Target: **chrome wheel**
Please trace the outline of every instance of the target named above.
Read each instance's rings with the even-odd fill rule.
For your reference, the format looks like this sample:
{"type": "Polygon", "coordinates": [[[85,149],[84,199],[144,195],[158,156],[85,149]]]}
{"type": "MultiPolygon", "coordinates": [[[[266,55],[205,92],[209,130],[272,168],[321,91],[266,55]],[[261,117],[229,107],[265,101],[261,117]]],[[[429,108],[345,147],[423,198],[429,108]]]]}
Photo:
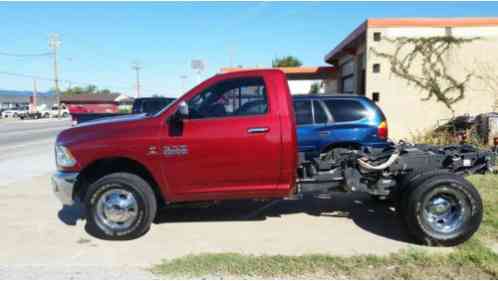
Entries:
{"type": "Polygon", "coordinates": [[[443,234],[450,234],[460,229],[464,223],[465,219],[469,210],[469,204],[463,194],[449,187],[442,187],[435,190],[426,196],[426,200],[423,201],[422,217],[424,224],[434,231],[443,234]]]}
{"type": "Polygon", "coordinates": [[[96,206],[96,210],[95,214],[97,223],[101,224],[106,228],[117,231],[126,229],[131,226],[137,217],[138,211],[138,205],[135,196],[129,191],[122,189],[110,189],[103,194],[99,199],[96,206]]]}

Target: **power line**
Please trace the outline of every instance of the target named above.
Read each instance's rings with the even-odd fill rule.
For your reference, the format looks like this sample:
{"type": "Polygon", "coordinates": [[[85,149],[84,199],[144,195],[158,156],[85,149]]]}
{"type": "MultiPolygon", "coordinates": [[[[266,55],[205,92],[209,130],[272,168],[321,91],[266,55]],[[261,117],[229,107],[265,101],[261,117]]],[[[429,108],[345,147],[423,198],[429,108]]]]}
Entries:
{"type": "MultiPolygon", "coordinates": [[[[51,77],[48,77],[36,75],[27,74],[21,73],[17,73],[5,71],[0,71],[0,75],[6,75],[10,76],[23,78],[36,79],[42,81],[48,81],[53,82],[55,78],[51,77]]],[[[59,82],[62,83],[74,84],[85,85],[95,85],[95,83],[89,82],[78,81],[65,79],[60,79],[59,82]]],[[[99,87],[108,88],[112,88],[131,89],[135,89],[135,86],[132,86],[123,84],[121,85],[102,85],[99,87]]],[[[141,87],[142,90],[146,90],[148,92],[152,92],[155,90],[149,89],[145,89],[141,87]]]]}
{"type": "Polygon", "coordinates": [[[0,52],[0,55],[4,56],[17,57],[44,57],[53,55],[53,53],[52,52],[48,52],[33,54],[20,54],[5,52],[0,52]]]}
{"type": "Polygon", "coordinates": [[[16,73],[10,72],[0,71],[0,74],[17,77],[20,77],[34,79],[50,81],[53,81],[53,78],[51,78],[39,76],[27,74],[16,73]]]}

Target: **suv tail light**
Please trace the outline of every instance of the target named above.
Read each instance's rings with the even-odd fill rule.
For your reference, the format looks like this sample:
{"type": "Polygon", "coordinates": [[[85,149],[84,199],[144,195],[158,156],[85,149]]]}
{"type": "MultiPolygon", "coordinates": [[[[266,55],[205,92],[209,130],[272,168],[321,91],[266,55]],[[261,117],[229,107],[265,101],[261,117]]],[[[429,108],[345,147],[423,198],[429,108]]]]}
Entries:
{"type": "Polygon", "coordinates": [[[71,115],[71,124],[72,126],[76,126],[78,123],[78,121],[74,115],[71,115]]]}
{"type": "Polygon", "coordinates": [[[378,126],[377,130],[377,134],[379,138],[383,139],[387,139],[388,137],[388,128],[387,123],[388,122],[384,121],[378,126]]]}

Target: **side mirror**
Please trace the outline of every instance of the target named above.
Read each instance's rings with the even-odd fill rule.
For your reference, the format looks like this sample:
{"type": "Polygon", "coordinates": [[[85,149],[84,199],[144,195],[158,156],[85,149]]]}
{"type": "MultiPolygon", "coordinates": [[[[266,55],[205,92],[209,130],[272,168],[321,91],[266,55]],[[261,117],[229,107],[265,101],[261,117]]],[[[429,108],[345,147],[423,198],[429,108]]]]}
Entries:
{"type": "Polygon", "coordinates": [[[181,101],[178,105],[174,114],[169,117],[167,121],[169,125],[169,135],[177,137],[182,136],[183,132],[183,128],[184,124],[183,119],[185,119],[189,118],[189,110],[188,105],[185,101],[181,101]]]}
{"type": "Polygon", "coordinates": [[[177,114],[181,116],[182,119],[190,117],[189,116],[189,110],[188,105],[185,101],[181,101],[183,102],[180,102],[177,108],[177,114]]]}

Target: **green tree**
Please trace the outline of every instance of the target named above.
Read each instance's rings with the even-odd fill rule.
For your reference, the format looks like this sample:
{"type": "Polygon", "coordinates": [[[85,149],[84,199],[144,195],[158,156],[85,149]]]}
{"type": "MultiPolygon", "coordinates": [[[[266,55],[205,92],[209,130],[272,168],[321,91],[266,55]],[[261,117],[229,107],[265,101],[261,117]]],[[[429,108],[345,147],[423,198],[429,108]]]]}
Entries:
{"type": "Polygon", "coordinates": [[[77,86],[75,87],[71,87],[67,89],[66,90],[61,92],[61,94],[67,96],[71,96],[80,94],[85,93],[85,90],[82,88],[77,86]]]}
{"type": "Polygon", "coordinates": [[[272,67],[276,68],[277,67],[297,67],[302,66],[302,62],[297,58],[293,56],[286,56],[280,58],[278,57],[272,60],[272,67]]]}
{"type": "Polygon", "coordinates": [[[108,89],[102,89],[104,90],[100,90],[99,89],[98,94],[108,95],[111,94],[111,91],[108,89]]]}
{"type": "Polygon", "coordinates": [[[98,87],[94,85],[89,85],[83,88],[78,86],[72,87],[69,88],[64,91],[61,91],[61,94],[65,96],[72,96],[82,94],[94,94],[101,95],[118,94],[120,93],[115,92],[110,91],[112,90],[106,89],[98,89],[98,87]]]}
{"type": "Polygon", "coordinates": [[[96,93],[98,89],[97,86],[93,85],[89,85],[85,88],[85,92],[91,94],[96,93]]]}
{"type": "Polygon", "coordinates": [[[317,82],[313,83],[312,82],[309,92],[309,94],[318,94],[320,91],[320,84],[317,82]]]}

